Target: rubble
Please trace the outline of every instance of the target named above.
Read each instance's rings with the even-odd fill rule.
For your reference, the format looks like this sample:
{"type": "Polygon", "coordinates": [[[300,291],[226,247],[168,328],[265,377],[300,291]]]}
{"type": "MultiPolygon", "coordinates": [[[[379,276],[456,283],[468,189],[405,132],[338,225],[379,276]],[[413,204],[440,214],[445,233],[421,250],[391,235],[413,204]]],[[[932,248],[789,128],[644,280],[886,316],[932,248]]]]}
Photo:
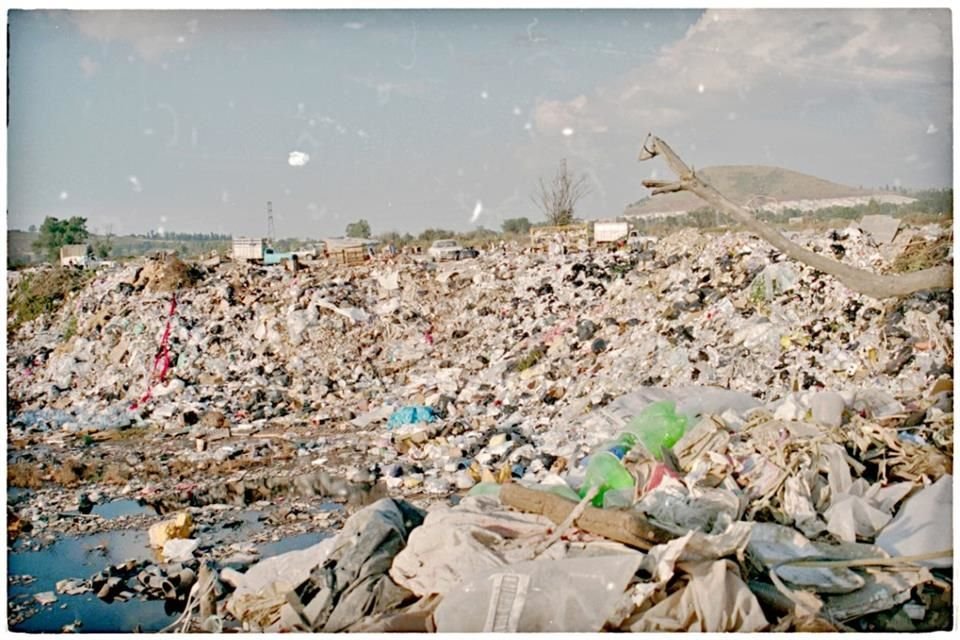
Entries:
{"type": "MultiPolygon", "coordinates": [[[[944,526],[915,505],[948,503],[953,437],[951,293],[921,292],[886,304],[850,291],[835,279],[788,260],[745,232],[707,236],[688,228],[636,253],[486,254],[470,261],[431,264],[411,256],[354,266],[305,261],[297,271],[209,260],[181,266],[165,259],[101,270],[56,311],[21,323],[8,347],[8,477],[28,490],[8,503],[14,549],[34,549],[57,537],[125,529],[143,533],[160,556],[87,579],[63,575],[55,591],[119,600],[151,597],[183,607],[178,626],[198,630],[383,630],[384,628],[493,631],[845,629],[902,610],[893,624],[919,629],[940,620],[953,552],[902,528],[944,526]],[[610,451],[611,466],[626,474],[597,500],[589,459],[625,431],[633,419],[657,402],[674,406],[683,428],[651,441],[610,451]],[[547,601],[564,598],[582,564],[612,592],[599,606],[585,585],[569,608],[552,616],[547,601]],[[322,532],[332,535],[313,547],[262,559],[258,547],[291,535],[322,532]],[[138,511],[115,517],[100,515],[105,506],[127,499],[138,511]],[[502,609],[498,593],[529,599],[529,608],[502,609]],[[910,559],[950,551],[924,565],[910,559]]],[[[944,229],[902,227],[882,248],[854,226],[834,233],[791,231],[794,241],[863,268],[888,268],[914,237],[950,238],[944,229]]]]}

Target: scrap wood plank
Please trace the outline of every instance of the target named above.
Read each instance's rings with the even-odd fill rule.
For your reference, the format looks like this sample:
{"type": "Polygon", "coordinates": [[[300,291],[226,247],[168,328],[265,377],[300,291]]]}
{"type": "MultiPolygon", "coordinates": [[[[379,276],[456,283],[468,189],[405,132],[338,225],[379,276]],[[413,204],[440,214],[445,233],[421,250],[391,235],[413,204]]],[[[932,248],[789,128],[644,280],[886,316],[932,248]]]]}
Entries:
{"type": "MultiPolygon", "coordinates": [[[[646,551],[677,536],[651,523],[639,513],[621,509],[603,509],[587,506],[583,513],[574,521],[575,526],[586,532],[604,537],[646,551]]],[[[500,499],[503,504],[513,507],[523,512],[543,515],[559,526],[565,520],[578,504],[561,496],[543,491],[527,488],[514,483],[508,483],[501,486],[500,499]]]]}

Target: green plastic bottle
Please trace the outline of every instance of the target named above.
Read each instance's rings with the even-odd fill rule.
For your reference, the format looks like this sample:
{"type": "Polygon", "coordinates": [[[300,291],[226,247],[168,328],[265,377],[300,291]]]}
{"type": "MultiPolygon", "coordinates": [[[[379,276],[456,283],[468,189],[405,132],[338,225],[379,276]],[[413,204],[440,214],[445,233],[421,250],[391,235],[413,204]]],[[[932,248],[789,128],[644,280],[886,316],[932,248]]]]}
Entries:
{"type": "Polygon", "coordinates": [[[634,477],[623,465],[614,453],[607,451],[602,451],[591,455],[586,471],[584,481],[580,489],[581,498],[585,497],[590,489],[595,486],[599,487],[597,494],[592,501],[593,506],[602,508],[604,503],[604,494],[609,491],[615,491],[634,488],[635,482],[634,477]]]}
{"type": "Polygon", "coordinates": [[[687,417],[681,414],[676,413],[674,401],[665,400],[651,404],[632,420],[626,427],[627,431],[633,433],[648,451],[658,460],[662,460],[662,448],[671,447],[683,436],[687,426],[687,417]]]}

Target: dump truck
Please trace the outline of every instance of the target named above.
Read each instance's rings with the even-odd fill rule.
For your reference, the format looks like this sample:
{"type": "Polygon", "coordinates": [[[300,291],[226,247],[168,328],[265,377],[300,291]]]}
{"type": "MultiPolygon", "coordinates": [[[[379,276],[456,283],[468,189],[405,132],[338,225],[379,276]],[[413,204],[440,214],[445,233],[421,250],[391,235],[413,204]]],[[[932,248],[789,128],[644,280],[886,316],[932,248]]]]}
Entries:
{"type": "Polygon", "coordinates": [[[235,238],[233,242],[233,259],[239,262],[249,262],[267,265],[275,265],[295,257],[293,252],[276,252],[264,239],[256,238],[235,238]]]}

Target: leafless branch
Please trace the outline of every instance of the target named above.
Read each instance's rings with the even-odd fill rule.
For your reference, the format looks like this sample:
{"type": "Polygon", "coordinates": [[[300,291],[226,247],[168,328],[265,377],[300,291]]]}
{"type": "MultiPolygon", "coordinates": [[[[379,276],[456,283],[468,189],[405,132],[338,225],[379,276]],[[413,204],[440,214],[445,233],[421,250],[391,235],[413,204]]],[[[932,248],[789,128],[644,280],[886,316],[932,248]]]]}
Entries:
{"type": "Polygon", "coordinates": [[[878,299],[906,296],[918,291],[930,289],[952,289],[952,266],[941,266],[901,275],[882,275],[850,266],[804,248],[789,240],[774,228],[758,220],[748,212],[730,201],[722,194],[695,174],[663,140],[650,134],[644,144],[638,160],[643,161],[661,155],[679,178],[679,182],[670,183],[658,180],[647,180],[642,183],[653,190],[654,194],[678,191],[688,191],[698,196],[717,209],[722,211],[789,257],[837,278],[851,289],[867,296],[878,299]]]}
{"type": "Polygon", "coordinates": [[[573,222],[575,208],[578,202],[591,192],[586,175],[573,176],[568,170],[565,158],[561,163],[555,176],[549,183],[545,183],[543,179],[539,179],[539,191],[531,197],[532,201],[544,214],[551,225],[560,226],[573,222]]]}

